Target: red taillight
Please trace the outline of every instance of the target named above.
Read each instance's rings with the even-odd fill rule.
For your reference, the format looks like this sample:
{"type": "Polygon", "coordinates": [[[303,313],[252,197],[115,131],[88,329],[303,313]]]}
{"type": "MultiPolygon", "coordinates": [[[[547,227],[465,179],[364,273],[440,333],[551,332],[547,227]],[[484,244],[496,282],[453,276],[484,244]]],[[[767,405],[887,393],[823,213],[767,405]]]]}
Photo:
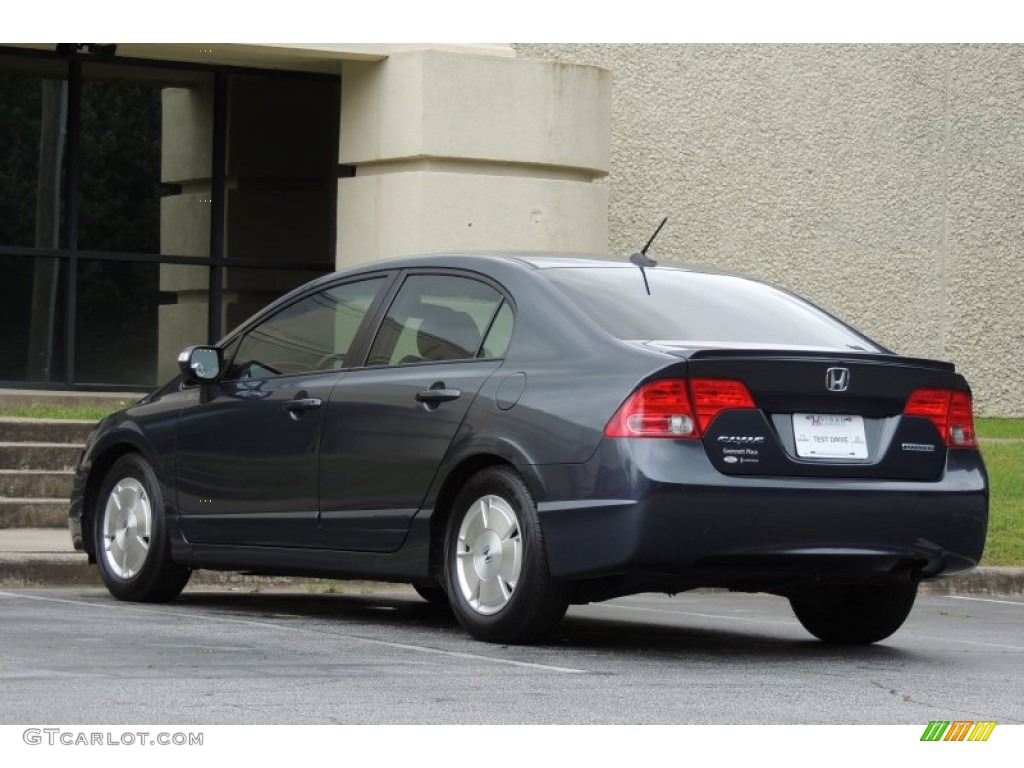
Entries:
{"type": "Polygon", "coordinates": [[[970,395],[961,391],[953,391],[950,399],[947,440],[947,445],[963,447],[978,447],[974,424],[972,400],[970,395]]]}
{"type": "Polygon", "coordinates": [[[908,400],[904,410],[904,415],[919,416],[927,418],[934,423],[947,447],[956,447],[973,448],[978,446],[975,433],[971,397],[968,393],[957,390],[935,389],[918,389],[913,392],[908,400]]]}
{"type": "Polygon", "coordinates": [[[744,384],[740,381],[711,379],[691,379],[690,384],[694,406],[700,431],[705,432],[709,424],[719,412],[729,409],[750,409],[755,407],[752,397],[744,384]]]}
{"type": "Polygon", "coordinates": [[[754,408],[754,403],[746,387],[739,381],[706,379],[665,379],[648,383],[632,394],[619,409],[607,425],[604,434],[608,437],[635,437],[698,438],[720,411],[732,408],[754,408]]]}
{"type": "Polygon", "coordinates": [[[649,383],[641,387],[626,400],[607,425],[604,434],[608,437],[650,437],[695,438],[699,436],[690,401],[685,379],[667,379],[649,383]]]}

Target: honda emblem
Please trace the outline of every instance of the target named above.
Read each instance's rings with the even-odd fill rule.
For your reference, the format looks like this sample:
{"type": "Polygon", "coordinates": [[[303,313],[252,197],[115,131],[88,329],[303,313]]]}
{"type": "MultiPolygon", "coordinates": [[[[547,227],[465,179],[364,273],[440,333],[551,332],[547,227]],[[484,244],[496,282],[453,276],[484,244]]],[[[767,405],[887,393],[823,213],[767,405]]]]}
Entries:
{"type": "Polygon", "coordinates": [[[850,373],[848,368],[833,367],[826,370],[826,386],[829,391],[836,392],[843,392],[847,390],[850,378],[850,373]]]}

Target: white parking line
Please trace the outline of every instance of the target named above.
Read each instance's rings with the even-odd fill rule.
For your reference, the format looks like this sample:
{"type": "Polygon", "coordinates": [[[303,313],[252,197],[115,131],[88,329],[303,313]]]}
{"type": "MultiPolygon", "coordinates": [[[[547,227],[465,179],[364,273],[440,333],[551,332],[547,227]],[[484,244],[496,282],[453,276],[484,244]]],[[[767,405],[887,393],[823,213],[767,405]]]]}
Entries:
{"type": "MultiPolygon", "coordinates": [[[[118,603],[111,604],[83,602],[73,600],[5,592],[0,591],[0,597],[13,598],[43,602],[67,604],[82,608],[89,607],[111,610],[197,619],[210,619],[223,622],[256,626],[279,630],[304,631],[308,632],[321,631],[303,627],[205,613],[201,614],[156,608],[146,608],[118,603]]],[[[586,674],[588,670],[508,659],[472,653],[451,651],[413,644],[386,641],[345,633],[327,631],[326,634],[352,641],[410,651],[533,669],[570,674],[586,674]]]]}
{"type": "Polygon", "coordinates": [[[1015,605],[1019,607],[1024,607],[1024,601],[1016,601],[1002,600],[987,598],[981,598],[953,595],[945,596],[951,599],[976,601],[1011,605],[1015,605]]]}
{"type": "Polygon", "coordinates": [[[900,631],[896,636],[897,638],[906,637],[914,637],[928,639],[941,642],[965,644],[1019,651],[1024,651],[1024,646],[1019,646],[991,643],[954,638],[936,636],[904,631],[900,631]]]}
{"type": "MultiPolygon", "coordinates": [[[[731,616],[650,608],[612,604],[605,604],[602,608],[615,608],[621,610],[639,611],[663,614],[725,620],[730,621],[750,622],[762,624],[776,624],[797,627],[796,619],[790,621],[773,619],[731,616]]],[[[964,644],[1018,651],[1024,651],[1024,646],[1009,645],[983,642],[958,638],[942,637],[910,632],[903,630],[896,637],[917,637],[938,641],[964,644]]],[[[980,598],[964,598],[957,596],[942,596],[946,597],[958,597],[958,599],[972,599],[983,600],[980,598]]],[[[999,601],[984,599],[989,602],[1010,602],[1008,601],[999,601]]],[[[1009,604],[1021,605],[1013,602],[1009,604]]]]}
{"type": "Polygon", "coordinates": [[[796,626],[796,620],[784,620],[749,617],[730,616],[683,611],[650,608],[617,604],[598,604],[593,607],[602,608],[611,608],[621,610],[638,611],[679,616],[686,616],[734,621],[774,624],[782,624],[796,626]]]}

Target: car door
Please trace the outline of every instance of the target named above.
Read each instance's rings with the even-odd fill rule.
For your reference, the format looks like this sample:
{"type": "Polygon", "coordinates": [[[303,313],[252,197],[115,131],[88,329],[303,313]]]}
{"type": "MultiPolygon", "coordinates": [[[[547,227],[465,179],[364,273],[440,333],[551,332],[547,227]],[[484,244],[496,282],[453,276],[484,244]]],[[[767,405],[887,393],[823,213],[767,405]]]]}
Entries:
{"type": "Polygon", "coordinates": [[[312,547],[318,546],[318,453],[325,408],[332,390],[345,374],[346,357],[389,278],[384,274],[323,289],[298,299],[253,327],[230,345],[223,379],[198,391],[194,403],[183,410],[177,439],[176,476],[181,525],[186,538],[195,543],[261,546],[312,547]]]}
{"type": "Polygon", "coordinates": [[[326,413],[321,450],[320,523],[324,545],[334,549],[383,552],[399,548],[455,435],[483,382],[501,366],[504,349],[496,355],[484,341],[503,307],[510,314],[508,301],[496,285],[465,275],[408,273],[379,326],[364,367],[350,371],[333,391],[326,413]]]}

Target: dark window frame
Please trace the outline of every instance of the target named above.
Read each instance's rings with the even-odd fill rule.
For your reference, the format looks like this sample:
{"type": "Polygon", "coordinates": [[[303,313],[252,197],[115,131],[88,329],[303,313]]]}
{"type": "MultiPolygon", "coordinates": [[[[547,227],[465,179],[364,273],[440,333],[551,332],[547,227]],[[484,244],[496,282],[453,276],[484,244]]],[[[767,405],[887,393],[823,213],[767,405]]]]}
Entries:
{"type": "MultiPolygon", "coordinates": [[[[336,75],[136,58],[123,58],[85,53],[68,54],[42,50],[0,46],[0,69],[4,62],[19,58],[58,61],[66,64],[68,89],[66,180],[63,189],[65,217],[62,227],[62,241],[67,247],[52,249],[0,245],[0,275],[7,257],[55,258],[64,270],[64,324],[60,332],[64,347],[63,380],[45,382],[0,379],[0,387],[39,390],[138,391],[140,386],[111,383],[80,383],[75,380],[75,361],[78,267],[81,260],[104,260],[205,266],[210,269],[207,333],[206,343],[212,344],[223,335],[221,312],[225,266],[300,272],[315,270],[329,275],[335,265],[318,262],[272,262],[260,259],[226,258],[224,250],[224,225],[226,182],[228,76],[253,75],[269,78],[339,82],[336,75]],[[150,68],[210,73],[214,80],[213,142],[211,176],[212,201],[209,257],[80,250],[78,244],[81,156],[80,147],[82,66],[86,61],[130,68],[150,68]]],[[[335,132],[340,129],[340,116],[336,108],[333,115],[335,132]]],[[[337,188],[335,184],[332,193],[336,202],[337,188]]],[[[344,169],[339,166],[338,175],[344,175],[344,169]]],[[[330,241],[337,242],[335,230],[330,241]]]]}

